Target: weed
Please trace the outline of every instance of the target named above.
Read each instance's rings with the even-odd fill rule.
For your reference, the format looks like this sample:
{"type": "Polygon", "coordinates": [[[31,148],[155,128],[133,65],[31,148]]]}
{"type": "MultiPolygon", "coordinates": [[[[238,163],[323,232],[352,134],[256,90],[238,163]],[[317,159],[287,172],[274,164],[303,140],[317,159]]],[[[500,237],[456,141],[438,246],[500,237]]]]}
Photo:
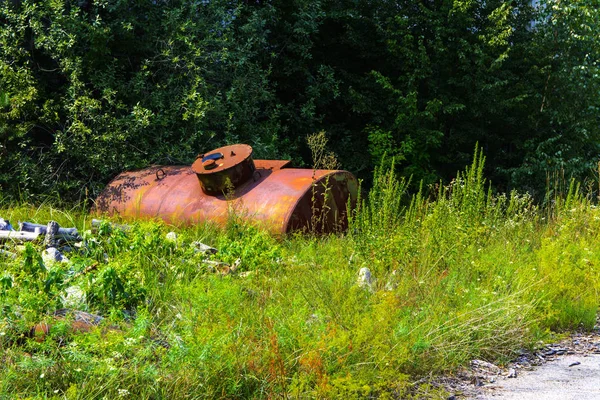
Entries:
{"type": "Polygon", "coordinates": [[[313,235],[327,231],[327,225],[334,225],[338,222],[334,220],[337,217],[331,214],[333,198],[331,193],[330,176],[326,176],[320,180],[317,179],[317,170],[336,170],[339,166],[335,153],[331,152],[327,150],[328,139],[324,131],[312,134],[307,137],[307,144],[312,153],[313,165],[313,183],[311,186],[311,219],[308,231],[313,235]]]}

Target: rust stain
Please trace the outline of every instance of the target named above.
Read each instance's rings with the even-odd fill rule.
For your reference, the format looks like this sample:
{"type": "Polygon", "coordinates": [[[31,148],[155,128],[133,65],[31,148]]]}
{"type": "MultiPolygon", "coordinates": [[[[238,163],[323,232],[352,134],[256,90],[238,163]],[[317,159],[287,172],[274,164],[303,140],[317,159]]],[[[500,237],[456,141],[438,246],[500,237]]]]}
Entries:
{"type": "Polygon", "coordinates": [[[246,145],[233,145],[214,150],[202,156],[191,166],[154,166],[139,171],[122,173],[109,184],[97,199],[96,208],[99,213],[122,216],[128,218],[160,218],[175,225],[189,225],[206,221],[224,225],[232,212],[245,219],[258,222],[274,234],[283,234],[299,230],[308,230],[326,233],[345,229],[347,225],[347,204],[354,206],[356,202],[358,185],[355,177],[347,171],[286,168],[290,161],[280,160],[252,160],[252,149],[246,145]],[[217,166],[204,169],[204,165],[211,160],[216,162],[217,166]]]}

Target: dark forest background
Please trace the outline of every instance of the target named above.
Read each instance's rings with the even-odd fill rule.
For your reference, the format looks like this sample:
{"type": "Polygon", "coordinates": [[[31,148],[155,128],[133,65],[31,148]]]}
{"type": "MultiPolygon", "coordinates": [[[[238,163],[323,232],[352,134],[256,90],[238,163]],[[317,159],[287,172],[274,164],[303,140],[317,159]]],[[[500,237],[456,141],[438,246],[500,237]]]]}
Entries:
{"type": "Polygon", "coordinates": [[[253,146],[256,158],[292,158],[296,165],[311,166],[305,136],[324,130],[343,168],[368,181],[385,154],[395,157],[398,173],[426,183],[447,182],[470,161],[477,142],[487,156],[486,173],[498,191],[517,189],[543,195],[549,176],[572,177],[583,180],[597,172],[600,149],[600,16],[598,0],[499,1],[443,0],[283,0],[121,1],[117,0],[41,1],[0,0],[0,186],[3,196],[25,199],[37,194],[56,194],[68,201],[95,196],[105,183],[121,171],[155,164],[191,163],[197,154],[229,143],[244,142],[253,146]]]}

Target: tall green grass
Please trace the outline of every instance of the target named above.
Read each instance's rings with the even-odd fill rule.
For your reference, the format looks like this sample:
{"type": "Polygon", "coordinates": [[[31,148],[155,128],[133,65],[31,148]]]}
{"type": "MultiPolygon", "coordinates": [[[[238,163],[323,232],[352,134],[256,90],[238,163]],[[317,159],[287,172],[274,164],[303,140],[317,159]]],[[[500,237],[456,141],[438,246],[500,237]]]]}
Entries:
{"type": "MultiPolygon", "coordinates": [[[[0,398],[271,398],[275,397],[356,398],[444,398],[444,390],[412,385],[422,376],[449,372],[477,357],[499,363],[507,362],[519,349],[535,347],[541,340],[551,340],[552,333],[594,327],[600,286],[600,212],[573,182],[565,196],[557,196],[542,209],[528,196],[518,194],[494,195],[483,176],[484,156],[477,150],[472,164],[449,185],[409,195],[406,182],[397,178],[391,170],[377,169],[373,187],[352,216],[348,234],[321,237],[297,235],[281,240],[237,219],[226,231],[205,224],[180,230],[158,222],[135,222],[131,231],[125,233],[105,225],[96,233],[84,233],[88,251],[72,256],[70,265],[39,266],[40,246],[27,247],[15,260],[1,257],[0,398]],[[85,310],[108,317],[101,328],[90,333],[70,333],[66,322],[60,322],[41,343],[27,336],[28,329],[60,306],[65,286],[78,284],[86,294],[85,310]],[[190,243],[199,240],[221,249],[214,259],[230,262],[242,259],[239,273],[225,276],[211,271],[190,243]],[[370,288],[357,284],[358,270],[367,266],[375,277],[370,288]],[[72,280],[68,277],[96,263],[98,269],[72,280]],[[176,243],[164,239],[170,229],[179,233],[176,243]]],[[[57,210],[47,204],[40,207],[4,204],[0,217],[46,223],[49,219],[87,231],[91,217],[83,209],[57,210]]]]}

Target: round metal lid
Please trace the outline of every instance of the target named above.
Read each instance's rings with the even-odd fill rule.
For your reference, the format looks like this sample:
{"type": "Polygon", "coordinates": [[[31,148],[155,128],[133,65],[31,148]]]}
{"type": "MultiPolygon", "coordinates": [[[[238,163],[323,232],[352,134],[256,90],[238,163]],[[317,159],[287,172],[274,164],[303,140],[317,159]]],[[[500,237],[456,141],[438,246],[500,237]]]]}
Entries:
{"type": "Polygon", "coordinates": [[[226,170],[242,163],[252,156],[252,147],[245,144],[235,144],[233,145],[225,146],[211,151],[205,154],[199,156],[192,166],[192,170],[199,175],[208,175],[217,173],[226,170]]]}

